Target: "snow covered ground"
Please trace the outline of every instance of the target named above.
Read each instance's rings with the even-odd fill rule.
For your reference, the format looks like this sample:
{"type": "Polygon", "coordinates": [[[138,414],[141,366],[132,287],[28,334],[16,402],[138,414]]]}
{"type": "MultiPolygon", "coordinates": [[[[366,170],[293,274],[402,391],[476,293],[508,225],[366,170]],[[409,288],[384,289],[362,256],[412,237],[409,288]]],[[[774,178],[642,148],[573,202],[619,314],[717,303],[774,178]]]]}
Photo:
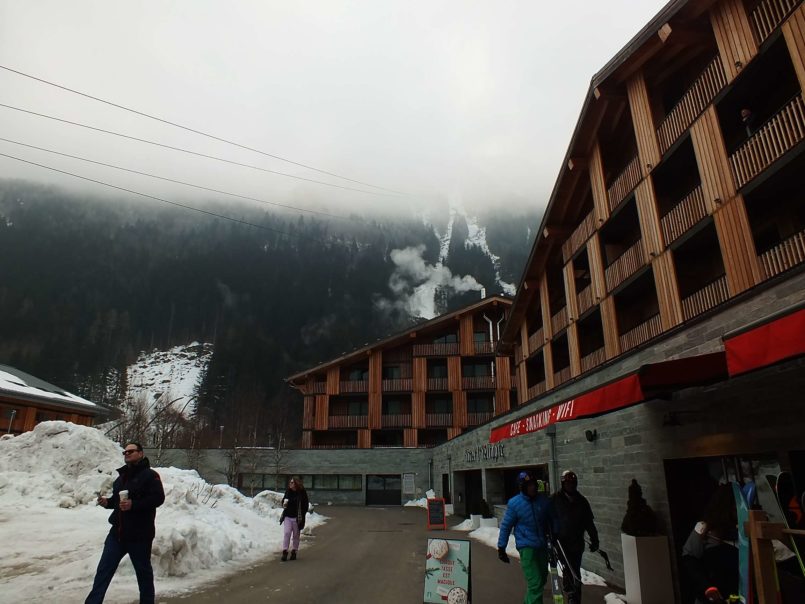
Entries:
{"type": "MultiPolygon", "coordinates": [[[[109,511],[94,505],[98,493],[110,494],[116,467],[122,466],[122,449],[95,429],[63,422],[45,422],[21,436],[0,438],[0,532],[4,551],[0,559],[0,604],[18,603],[23,592],[27,601],[81,602],[89,590],[107,531],[109,511]]],[[[152,555],[158,596],[186,592],[242,569],[281,549],[280,504],[282,494],[265,491],[250,499],[227,485],[209,485],[193,471],[159,467],[167,499],[157,512],[157,528],[152,555]]],[[[136,601],[137,591],[133,567],[126,557],[112,583],[106,601],[112,603],[136,601]]],[[[322,515],[310,513],[305,530],[307,534],[326,520],[322,515]]]]}

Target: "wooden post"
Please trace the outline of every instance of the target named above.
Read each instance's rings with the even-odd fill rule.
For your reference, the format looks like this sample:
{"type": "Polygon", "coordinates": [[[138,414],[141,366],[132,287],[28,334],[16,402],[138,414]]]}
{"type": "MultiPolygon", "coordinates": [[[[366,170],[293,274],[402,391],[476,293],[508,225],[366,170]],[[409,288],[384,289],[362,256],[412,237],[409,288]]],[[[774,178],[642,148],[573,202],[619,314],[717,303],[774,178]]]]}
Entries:
{"type": "Polygon", "coordinates": [[[777,586],[777,574],[772,539],[784,540],[783,525],[767,522],[766,513],[758,510],[750,510],[749,515],[749,528],[750,548],[753,560],[754,574],[754,585],[757,591],[759,604],[777,604],[779,600],[779,592],[777,586]]]}
{"type": "Polygon", "coordinates": [[[460,354],[463,356],[475,356],[474,341],[474,316],[470,314],[466,314],[460,317],[459,330],[459,342],[460,354]]]}
{"type": "Polygon", "coordinates": [[[600,308],[605,346],[606,358],[610,359],[619,355],[621,350],[620,345],[616,312],[614,298],[610,295],[601,302],[600,308]]]}
{"type": "Polygon", "coordinates": [[[643,73],[639,72],[627,84],[627,91],[641,167],[641,174],[645,177],[659,162],[661,157],[648,92],[643,73]]]}
{"type": "Polygon", "coordinates": [[[338,395],[340,392],[340,367],[338,366],[328,368],[326,382],[326,394],[331,395],[338,395]]]}
{"type": "Polygon", "coordinates": [[[570,360],[571,374],[574,377],[581,374],[581,361],[578,328],[578,324],[574,322],[569,325],[567,330],[568,346],[570,360]]]}
{"type": "Polygon", "coordinates": [[[466,427],[468,423],[467,410],[467,395],[466,391],[461,390],[452,392],[453,412],[453,428],[462,428],[466,427]]]}
{"type": "Polygon", "coordinates": [[[805,90],[805,34],[805,5],[801,5],[782,26],[782,30],[797,76],[801,90],[805,90]]]}
{"type": "Polygon", "coordinates": [[[604,175],[600,146],[596,141],[591,156],[589,166],[590,180],[596,218],[598,223],[596,227],[605,221],[609,216],[609,210],[608,197],[604,175]]]}
{"type": "Polygon", "coordinates": [[[732,81],[757,53],[757,47],[749,20],[742,0],[724,0],[716,3],[710,14],[711,23],[728,83],[732,81]]]}

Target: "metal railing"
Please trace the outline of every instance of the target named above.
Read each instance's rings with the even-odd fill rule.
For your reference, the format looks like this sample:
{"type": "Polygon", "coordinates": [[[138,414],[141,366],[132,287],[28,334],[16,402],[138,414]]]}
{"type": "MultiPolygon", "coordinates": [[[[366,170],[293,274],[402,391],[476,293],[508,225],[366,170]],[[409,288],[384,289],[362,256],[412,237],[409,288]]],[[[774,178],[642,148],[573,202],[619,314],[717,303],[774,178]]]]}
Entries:
{"type": "Polygon", "coordinates": [[[702,187],[697,186],[674,206],[661,220],[661,226],[666,246],[671,244],[683,234],[707,216],[707,212],[702,187]]]}
{"type": "Polygon", "coordinates": [[[766,279],[784,272],[796,266],[805,262],[805,231],[800,231],[759,256],[759,260],[766,279]]]}
{"type": "Polygon", "coordinates": [[[605,269],[606,280],[608,291],[612,291],[646,264],[647,260],[641,238],[629,248],[611,264],[605,269]]]}
{"type": "Polygon", "coordinates": [[[729,297],[729,293],[726,275],[722,275],[696,292],[686,297],[681,301],[684,319],[688,320],[726,301],[729,297]]]}
{"type": "Polygon", "coordinates": [[[630,192],[634,189],[641,180],[642,176],[640,168],[639,158],[636,154],[630,161],[624,169],[612,183],[607,192],[610,211],[614,211],[626,198],[630,192]]]}

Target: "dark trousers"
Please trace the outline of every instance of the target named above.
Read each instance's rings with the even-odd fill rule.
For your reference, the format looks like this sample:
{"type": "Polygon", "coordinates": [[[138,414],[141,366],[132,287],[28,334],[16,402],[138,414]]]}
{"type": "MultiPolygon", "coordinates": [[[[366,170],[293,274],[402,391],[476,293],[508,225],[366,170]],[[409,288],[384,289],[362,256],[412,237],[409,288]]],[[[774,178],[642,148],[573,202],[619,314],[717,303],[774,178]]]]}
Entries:
{"type": "Polygon", "coordinates": [[[86,599],[84,604],[102,604],[107,590],[122,558],[128,554],[135,570],[140,596],[140,604],[154,604],[155,594],[153,572],[151,562],[151,540],[140,542],[120,542],[111,532],[106,539],[101,557],[98,566],[92,589],[86,599]]]}
{"type": "Polygon", "coordinates": [[[581,576],[581,565],[583,550],[565,548],[564,553],[566,560],[566,568],[563,569],[563,589],[567,596],[568,604],[581,604],[581,591],[582,587],[581,576]]]}

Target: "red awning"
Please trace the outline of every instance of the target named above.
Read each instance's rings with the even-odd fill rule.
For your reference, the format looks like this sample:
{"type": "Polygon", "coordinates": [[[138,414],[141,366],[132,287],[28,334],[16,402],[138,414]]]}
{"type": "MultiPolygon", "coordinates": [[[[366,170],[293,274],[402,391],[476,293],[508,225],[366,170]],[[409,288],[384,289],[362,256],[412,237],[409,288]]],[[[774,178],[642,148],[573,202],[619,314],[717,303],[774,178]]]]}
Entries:
{"type": "Polygon", "coordinates": [[[552,424],[599,415],[629,406],[683,388],[726,379],[727,373],[725,356],[722,352],[645,365],[634,372],[576,397],[491,430],[489,442],[492,443],[541,430],[552,424]]]}
{"type": "Polygon", "coordinates": [[[771,365],[784,360],[805,354],[805,308],[801,308],[783,316],[771,320],[733,336],[727,335],[724,339],[729,374],[733,376],[771,365]]]}

